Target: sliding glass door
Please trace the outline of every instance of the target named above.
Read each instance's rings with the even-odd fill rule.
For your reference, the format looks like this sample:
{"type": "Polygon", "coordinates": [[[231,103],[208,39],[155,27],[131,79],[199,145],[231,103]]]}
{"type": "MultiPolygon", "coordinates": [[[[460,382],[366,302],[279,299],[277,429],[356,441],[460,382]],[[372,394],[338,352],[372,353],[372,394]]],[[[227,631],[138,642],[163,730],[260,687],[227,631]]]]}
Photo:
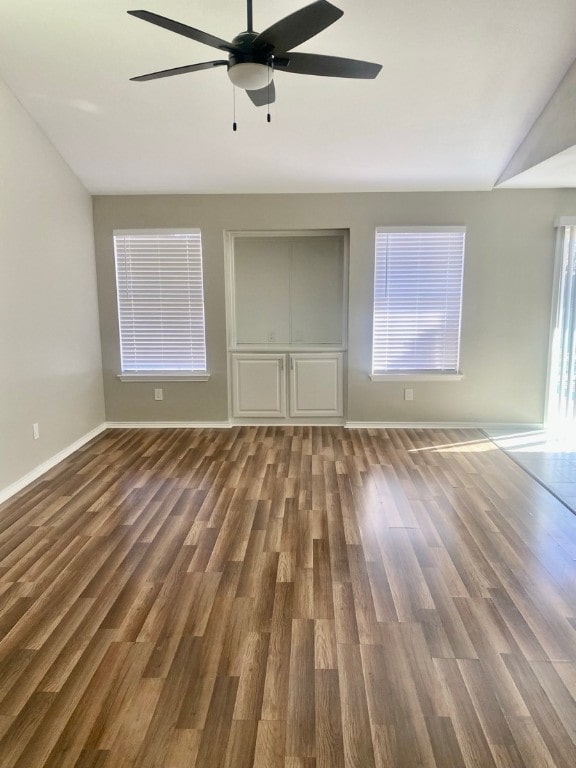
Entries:
{"type": "Polygon", "coordinates": [[[560,219],[557,223],[559,227],[555,306],[552,324],[550,366],[548,389],[548,408],[547,421],[550,428],[563,430],[576,426],[576,219],[560,219]]]}

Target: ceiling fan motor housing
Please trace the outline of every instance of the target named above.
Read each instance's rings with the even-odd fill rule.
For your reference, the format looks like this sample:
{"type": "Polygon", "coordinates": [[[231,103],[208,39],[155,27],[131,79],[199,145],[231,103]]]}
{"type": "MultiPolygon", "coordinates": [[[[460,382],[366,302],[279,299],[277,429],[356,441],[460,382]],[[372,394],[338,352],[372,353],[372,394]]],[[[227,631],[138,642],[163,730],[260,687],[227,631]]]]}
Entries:
{"type": "Polygon", "coordinates": [[[239,34],[231,41],[236,50],[230,52],[228,60],[228,74],[233,84],[246,90],[258,90],[265,87],[271,82],[273,75],[271,68],[273,58],[269,46],[255,46],[254,42],[259,34],[250,30],[239,34]]]}

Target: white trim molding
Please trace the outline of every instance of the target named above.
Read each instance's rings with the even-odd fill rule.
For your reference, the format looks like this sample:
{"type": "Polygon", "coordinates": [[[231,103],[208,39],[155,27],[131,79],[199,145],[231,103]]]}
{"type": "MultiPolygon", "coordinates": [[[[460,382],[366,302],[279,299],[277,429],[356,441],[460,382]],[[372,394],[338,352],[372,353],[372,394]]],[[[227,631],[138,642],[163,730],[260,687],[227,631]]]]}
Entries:
{"type": "Polygon", "coordinates": [[[460,381],[464,378],[464,374],[451,372],[452,373],[432,372],[427,373],[391,372],[389,373],[375,373],[369,374],[369,378],[374,382],[391,382],[398,381],[402,382],[419,381],[449,382],[460,381]]]}
{"type": "Polygon", "coordinates": [[[200,381],[204,382],[210,380],[210,374],[207,372],[197,373],[189,372],[183,373],[144,372],[140,373],[122,373],[117,375],[118,379],[123,382],[135,383],[150,382],[173,382],[200,381]]]}
{"type": "Polygon", "coordinates": [[[5,488],[0,490],[0,503],[3,503],[26,487],[62,461],[78,450],[91,440],[103,432],[107,427],[106,423],[103,423],[86,434],[44,462],[16,481],[5,488]]]}
{"type": "Polygon", "coordinates": [[[229,429],[233,424],[228,420],[223,421],[205,422],[172,421],[174,422],[167,421],[125,422],[107,422],[105,426],[109,429],[209,429],[229,429]]]}
{"type": "Polygon", "coordinates": [[[394,428],[411,429],[471,429],[512,431],[541,430],[545,427],[542,422],[536,423],[480,422],[464,421],[408,422],[345,421],[340,418],[328,418],[317,418],[288,420],[283,418],[278,419],[272,418],[235,419],[203,422],[197,421],[152,421],[134,422],[130,421],[122,422],[118,421],[106,422],[103,428],[114,429],[170,429],[228,429],[238,426],[341,426],[345,428],[366,429],[394,428]]]}
{"type": "Polygon", "coordinates": [[[453,429],[475,429],[483,431],[508,431],[512,432],[530,430],[540,430],[544,427],[542,423],[535,424],[521,423],[503,423],[469,422],[465,421],[455,422],[381,422],[347,421],[344,428],[351,429],[453,429]]]}

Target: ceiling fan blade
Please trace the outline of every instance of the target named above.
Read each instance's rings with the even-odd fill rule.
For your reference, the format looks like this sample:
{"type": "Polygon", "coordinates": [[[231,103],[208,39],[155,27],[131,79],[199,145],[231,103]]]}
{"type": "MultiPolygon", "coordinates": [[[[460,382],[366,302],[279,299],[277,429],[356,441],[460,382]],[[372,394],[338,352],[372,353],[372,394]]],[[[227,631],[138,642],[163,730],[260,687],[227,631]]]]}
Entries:
{"type": "Polygon", "coordinates": [[[212,68],[229,64],[226,60],[218,60],[179,67],[151,73],[131,78],[129,80],[139,82],[163,78],[212,68]]]}
{"type": "Polygon", "coordinates": [[[270,85],[258,90],[246,91],[249,97],[255,106],[263,106],[274,103],[275,99],[275,89],[274,84],[272,81],[270,85]]]}
{"type": "Polygon", "coordinates": [[[322,31],[340,18],[344,13],[326,0],[318,0],[311,4],[289,15],[276,23],[258,35],[254,42],[255,46],[268,47],[283,52],[289,51],[322,31]]]}
{"type": "Polygon", "coordinates": [[[215,48],[229,52],[238,52],[239,50],[231,43],[210,34],[154,13],[143,10],[127,11],[128,14],[199,42],[215,48]]]}
{"type": "Polygon", "coordinates": [[[291,73],[332,77],[366,79],[374,79],[382,69],[382,65],[364,61],[345,58],[303,53],[288,53],[285,59],[274,62],[274,69],[291,73]]]}

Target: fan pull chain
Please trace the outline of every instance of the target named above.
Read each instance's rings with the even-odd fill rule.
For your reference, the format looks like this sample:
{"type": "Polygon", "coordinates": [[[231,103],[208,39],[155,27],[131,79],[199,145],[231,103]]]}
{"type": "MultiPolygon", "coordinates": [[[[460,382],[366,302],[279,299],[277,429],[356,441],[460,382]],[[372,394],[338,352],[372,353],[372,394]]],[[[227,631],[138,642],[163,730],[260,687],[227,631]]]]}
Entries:
{"type": "Polygon", "coordinates": [[[232,86],[233,90],[233,131],[235,132],[237,131],[236,112],[236,89],[234,85],[232,86]]]}

